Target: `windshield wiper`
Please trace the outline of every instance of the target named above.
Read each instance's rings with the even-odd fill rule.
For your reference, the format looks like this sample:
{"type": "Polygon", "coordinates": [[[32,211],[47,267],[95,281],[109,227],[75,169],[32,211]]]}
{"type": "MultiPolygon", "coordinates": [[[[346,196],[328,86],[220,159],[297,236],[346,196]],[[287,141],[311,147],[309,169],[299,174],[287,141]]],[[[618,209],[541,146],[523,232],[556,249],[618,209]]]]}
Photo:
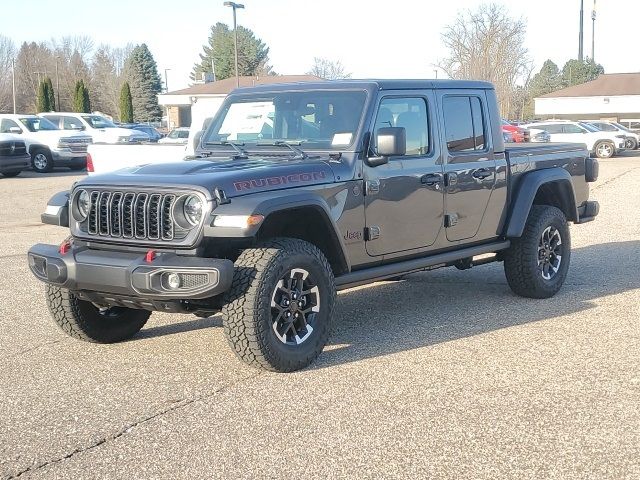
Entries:
{"type": "Polygon", "coordinates": [[[211,145],[231,146],[237,153],[237,155],[234,155],[234,159],[240,159],[244,158],[244,159],[248,158],[248,154],[242,147],[245,143],[239,143],[233,142],[226,140],[221,141],[212,141],[204,143],[204,147],[211,145]]]}
{"type": "Polygon", "coordinates": [[[304,151],[296,146],[301,144],[301,141],[294,144],[292,143],[280,140],[281,141],[265,142],[259,142],[255,145],[260,146],[283,146],[288,147],[291,151],[295,153],[295,158],[305,159],[309,157],[304,151]]]}

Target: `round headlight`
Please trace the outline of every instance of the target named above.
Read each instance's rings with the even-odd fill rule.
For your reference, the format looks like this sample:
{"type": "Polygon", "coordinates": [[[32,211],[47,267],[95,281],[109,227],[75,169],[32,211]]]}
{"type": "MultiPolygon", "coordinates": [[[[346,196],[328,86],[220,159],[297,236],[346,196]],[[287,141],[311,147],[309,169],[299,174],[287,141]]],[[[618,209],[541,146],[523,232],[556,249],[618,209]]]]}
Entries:
{"type": "Polygon", "coordinates": [[[184,211],[184,215],[187,220],[192,226],[196,226],[200,223],[202,216],[203,204],[200,198],[194,195],[190,195],[184,202],[183,211],[184,211]]]}
{"type": "Polygon", "coordinates": [[[84,221],[87,217],[89,213],[90,207],[90,197],[89,193],[85,190],[81,190],[76,196],[76,213],[77,211],[76,219],[80,221],[84,221]]]}

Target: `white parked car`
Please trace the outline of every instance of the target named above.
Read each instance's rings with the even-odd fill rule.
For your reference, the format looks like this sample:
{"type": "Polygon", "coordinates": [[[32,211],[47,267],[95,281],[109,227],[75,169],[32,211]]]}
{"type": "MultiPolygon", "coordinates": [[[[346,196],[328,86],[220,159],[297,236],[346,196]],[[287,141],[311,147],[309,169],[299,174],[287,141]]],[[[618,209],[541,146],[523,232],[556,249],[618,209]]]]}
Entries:
{"type": "Polygon", "coordinates": [[[125,144],[148,142],[150,138],[145,132],[116,126],[112,121],[101,115],[97,114],[66,112],[48,112],[39,114],[40,116],[49,120],[61,129],[66,130],[85,131],[91,135],[94,143],[125,144]]]}
{"type": "Polygon", "coordinates": [[[189,136],[189,128],[184,127],[180,127],[174,129],[165,137],[159,140],[158,143],[187,144],[189,136]]]}
{"type": "Polygon", "coordinates": [[[551,142],[559,142],[582,143],[587,145],[587,148],[591,153],[599,158],[611,158],[619,152],[625,150],[625,136],[609,132],[603,132],[590,125],[579,122],[559,120],[549,120],[523,125],[523,127],[529,129],[532,136],[540,131],[547,131],[550,136],[551,142]]]}
{"type": "Polygon", "coordinates": [[[92,142],[91,136],[81,132],[66,132],[62,131],[49,121],[36,115],[0,114],[0,133],[9,133],[19,135],[24,142],[31,157],[31,165],[34,171],[42,173],[51,171],[54,166],[61,166],[68,167],[74,170],[80,170],[86,167],[87,146],[92,142]]]}
{"type": "Polygon", "coordinates": [[[586,123],[593,125],[600,130],[607,132],[615,132],[618,134],[624,135],[626,139],[626,143],[625,147],[630,150],[637,149],[640,145],[640,135],[636,133],[616,122],[595,120],[585,120],[586,123]]]}

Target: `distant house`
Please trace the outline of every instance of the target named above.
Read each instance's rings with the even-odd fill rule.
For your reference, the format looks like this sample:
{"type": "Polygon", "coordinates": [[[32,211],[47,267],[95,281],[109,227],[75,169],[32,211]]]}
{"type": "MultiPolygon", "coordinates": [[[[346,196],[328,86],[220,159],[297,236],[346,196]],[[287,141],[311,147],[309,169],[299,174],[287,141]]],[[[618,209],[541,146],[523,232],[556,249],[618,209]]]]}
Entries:
{"type": "Polygon", "coordinates": [[[632,129],[640,128],[640,73],[618,73],[616,74],[604,74],[592,81],[566,88],[535,98],[535,116],[546,118],[601,119],[617,121],[632,129]]]}
{"type": "MultiPolygon", "coordinates": [[[[205,83],[197,83],[188,88],[158,95],[159,104],[167,110],[169,128],[182,127],[190,127],[192,122],[201,124],[204,119],[213,116],[229,93],[237,88],[236,77],[205,83]]],[[[239,78],[240,88],[264,84],[300,82],[307,81],[317,81],[322,79],[312,75],[281,75],[277,76],[244,76],[239,78]]]]}

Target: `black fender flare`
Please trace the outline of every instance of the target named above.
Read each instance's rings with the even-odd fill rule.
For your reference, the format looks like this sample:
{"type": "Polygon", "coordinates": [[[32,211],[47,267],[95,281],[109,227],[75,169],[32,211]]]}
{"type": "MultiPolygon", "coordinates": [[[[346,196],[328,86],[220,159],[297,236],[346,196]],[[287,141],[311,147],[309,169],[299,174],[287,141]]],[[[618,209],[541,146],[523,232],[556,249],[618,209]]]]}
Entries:
{"type": "Polygon", "coordinates": [[[512,206],[506,232],[506,237],[511,238],[517,238],[521,236],[524,230],[525,224],[537,193],[540,187],[546,184],[553,183],[557,183],[561,185],[561,194],[567,219],[571,221],[578,221],[578,213],[571,175],[565,170],[558,167],[538,170],[524,174],[518,188],[513,197],[511,204],[512,206]]]}
{"type": "Polygon", "coordinates": [[[342,213],[341,209],[332,212],[332,208],[326,200],[312,191],[295,192],[279,191],[277,196],[272,196],[274,192],[269,192],[232,198],[230,203],[218,206],[211,214],[216,215],[262,215],[265,219],[261,224],[244,229],[221,227],[215,227],[205,224],[204,237],[240,238],[257,238],[260,229],[270,215],[288,210],[304,208],[311,208],[318,212],[325,222],[327,228],[332,236],[332,240],[342,264],[346,271],[350,271],[350,265],[343,239],[339,233],[339,229],[336,223],[336,219],[342,213]]]}
{"type": "Polygon", "coordinates": [[[65,227],[69,227],[69,203],[70,191],[63,191],[57,193],[51,197],[47,204],[47,208],[44,213],[41,214],[41,219],[42,223],[65,227]]]}

